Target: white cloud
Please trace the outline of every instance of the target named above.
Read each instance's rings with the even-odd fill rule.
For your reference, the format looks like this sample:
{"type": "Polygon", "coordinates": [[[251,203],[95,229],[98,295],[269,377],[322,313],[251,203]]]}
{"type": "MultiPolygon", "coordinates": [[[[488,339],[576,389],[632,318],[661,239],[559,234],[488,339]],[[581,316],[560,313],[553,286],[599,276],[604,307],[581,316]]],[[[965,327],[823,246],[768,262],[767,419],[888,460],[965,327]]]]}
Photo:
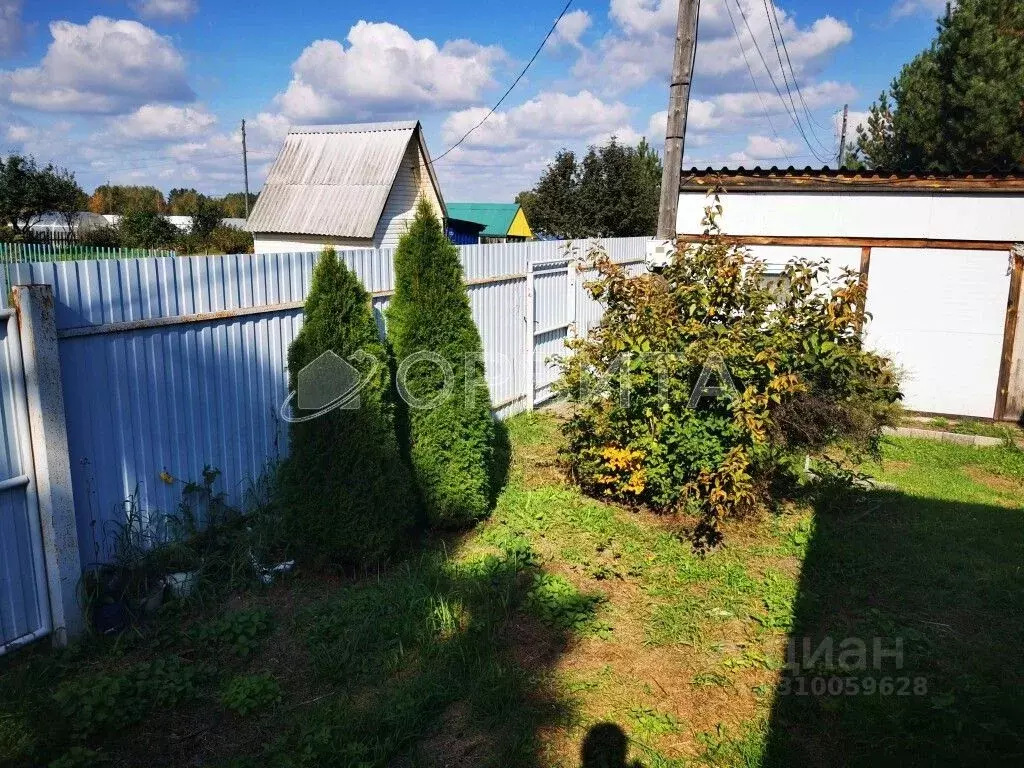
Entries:
{"type": "Polygon", "coordinates": [[[796,143],[782,137],[772,138],[760,135],[749,135],[744,152],[734,153],[733,158],[738,162],[744,162],[766,160],[776,160],[797,154],[800,148],[796,143]]]}
{"type": "Polygon", "coordinates": [[[575,10],[565,15],[557,24],[553,38],[556,44],[564,43],[578,49],[582,46],[581,41],[582,35],[592,26],[592,18],[586,10],[575,10]]]}
{"type": "MultiPolygon", "coordinates": [[[[577,142],[582,138],[602,136],[628,124],[631,109],[621,102],[606,103],[589,91],[584,90],[574,95],[556,92],[545,92],[520,105],[504,111],[495,112],[488,120],[468,137],[463,146],[489,148],[522,146],[532,141],[565,142],[577,142]]],[[[487,108],[479,107],[452,113],[442,124],[442,139],[449,144],[458,140],[487,114],[487,108]]]]}
{"type": "Polygon", "coordinates": [[[65,21],[51,22],[50,29],[53,40],[39,66],[0,72],[0,98],[13,105],[41,111],[91,113],[124,113],[148,103],[193,101],[195,95],[187,83],[185,61],[170,40],[138,22],[96,16],[84,26],[65,21]]]}
{"type": "Polygon", "coordinates": [[[897,0],[890,11],[891,18],[898,19],[922,13],[926,13],[936,17],[944,13],[946,6],[946,0],[897,0]]]}
{"type": "Polygon", "coordinates": [[[209,133],[216,122],[216,117],[201,107],[181,107],[169,105],[150,104],[141,107],[129,116],[111,121],[110,130],[113,135],[127,140],[146,141],[174,141],[199,137],[209,133]]]}
{"type": "Polygon", "coordinates": [[[198,10],[198,0],[136,0],[133,4],[140,16],[146,19],[151,19],[169,21],[180,21],[188,19],[198,10]]]}
{"type": "Polygon", "coordinates": [[[440,47],[430,39],[414,39],[407,31],[393,24],[359,21],[350,30],[347,37],[348,47],[336,40],[319,40],[309,45],[292,66],[293,78],[287,89],[275,99],[282,113],[297,121],[317,122],[403,115],[414,116],[424,110],[461,107],[478,102],[486,89],[494,84],[493,69],[506,56],[500,47],[482,46],[467,40],[449,41],[440,47]]]}
{"type": "Polygon", "coordinates": [[[23,34],[23,25],[21,16],[23,8],[23,0],[0,0],[0,57],[7,56],[19,50],[21,46],[23,34]]]}
{"type": "MultiPolygon", "coordinates": [[[[668,77],[673,57],[674,35],[678,3],[673,0],[611,0],[610,16],[616,26],[591,49],[584,51],[574,69],[575,74],[595,87],[599,86],[611,93],[623,92],[651,81],[668,77]]],[[[781,73],[764,4],[759,0],[729,0],[743,7],[743,16],[735,5],[726,6],[726,0],[705,0],[701,10],[700,31],[695,71],[698,84],[703,90],[715,92],[749,86],[749,78],[743,56],[744,52],[762,87],[771,85],[751,37],[752,32],[776,80],[782,85],[781,73]],[[728,14],[729,9],[740,33],[741,49],[728,14]]],[[[801,26],[784,10],[776,5],[775,9],[795,74],[803,81],[818,71],[832,53],[852,40],[852,30],[846,23],[825,15],[808,26],[801,26]]]]}

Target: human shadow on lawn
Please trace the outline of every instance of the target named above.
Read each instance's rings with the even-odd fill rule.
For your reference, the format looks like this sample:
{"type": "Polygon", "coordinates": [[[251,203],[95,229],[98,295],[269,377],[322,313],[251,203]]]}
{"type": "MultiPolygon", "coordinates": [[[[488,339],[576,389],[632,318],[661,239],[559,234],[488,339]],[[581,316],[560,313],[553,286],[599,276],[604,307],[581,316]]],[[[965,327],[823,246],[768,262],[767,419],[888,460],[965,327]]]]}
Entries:
{"type": "Polygon", "coordinates": [[[765,766],[983,766],[1024,765],[1024,511],[920,498],[893,491],[873,491],[851,497],[851,505],[819,508],[800,580],[787,659],[802,664],[802,670],[787,666],[775,694],[765,766]]]}

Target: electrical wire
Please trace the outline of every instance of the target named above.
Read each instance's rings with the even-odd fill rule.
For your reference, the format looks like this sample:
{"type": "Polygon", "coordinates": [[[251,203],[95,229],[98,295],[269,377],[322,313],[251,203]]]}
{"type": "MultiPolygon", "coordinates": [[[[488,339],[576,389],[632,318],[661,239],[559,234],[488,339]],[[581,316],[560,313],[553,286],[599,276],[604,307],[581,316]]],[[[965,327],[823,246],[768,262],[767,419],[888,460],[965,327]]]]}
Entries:
{"type": "MultiPolygon", "coordinates": [[[[781,26],[778,25],[778,18],[774,11],[775,7],[774,0],[762,0],[768,22],[773,44],[786,90],[788,98],[794,114],[799,114],[799,109],[796,104],[790,84],[791,79],[799,94],[799,87],[791,63],[788,77],[779,44],[782,34],[781,26]],[[776,26],[778,26],[778,38],[776,34],[776,26]]],[[[807,126],[810,134],[825,153],[831,152],[831,147],[824,144],[814,131],[809,110],[807,114],[808,122],[807,126]]]]}
{"type": "MultiPolygon", "coordinates": [[[[758,85],[744,47],[728,1],[726,0],[725,5],[730,21],[753,87],[761,104],[763,112],[769,126],[783,151],[785,143],[775,126],[771,118],[766,104],[764,98],[758,85]]],[[[787,157],[792,163],[792,158],[787,155],[787,157]]]]}
{"type": "Polygon", "coordinates": [[[470,129],[454,144],[437,157],[431,160],[429,164],[435,164],[461,145],[467,138],[487,121],[501,105],[524,76],[539,56],[543,49],[572,4],[573,0],[568,0],[562,10],[527,64],[500,98],[482,119],[470,129]]]}
{"type": "MultiPolygon", "coordinates": [[[[807,136],[798,115],[791,112],[773,75],[770,68],[753,32],[746,15],[739,0],[734,0],[735,3],[760,59],[785,111],[794,123],[803,140],[817,160],[827,166],[829,161],[821,157],[807,136]]],[[[726,0],[726,5],[728,8],[728,0],[726,0]]]]}
{"type": "Polygon", "coordinates": [[[789,66],[790,72],[800,100],[809,119],[813,121],[821,130],[828,130],[827,127],[822,125],[814,119],[804,98],[798,82],[795,75],[795,71],[792,64],[786,43],[779,20],[776,5],[772,0],[770,7],[772,12],[782,45],[786,60],[789,66]]]}

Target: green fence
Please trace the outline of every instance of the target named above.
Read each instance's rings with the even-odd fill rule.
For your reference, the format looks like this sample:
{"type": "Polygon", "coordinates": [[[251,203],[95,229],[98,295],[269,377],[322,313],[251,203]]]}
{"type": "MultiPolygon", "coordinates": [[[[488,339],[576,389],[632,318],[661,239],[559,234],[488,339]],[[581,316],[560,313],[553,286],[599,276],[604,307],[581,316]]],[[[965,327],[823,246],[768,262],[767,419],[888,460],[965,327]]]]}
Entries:
{"type": "Polygon", "coordinates": [[[174,250],[148,249],[109,248],[77,245],[57,244],[6,243],[0,242],[0,290],[2,290],[1,306],[10,289],[8,273],[9,266],[15,263],[118,259],[126,259],[160,257],[172,257],[177,255],[174,250]]]}

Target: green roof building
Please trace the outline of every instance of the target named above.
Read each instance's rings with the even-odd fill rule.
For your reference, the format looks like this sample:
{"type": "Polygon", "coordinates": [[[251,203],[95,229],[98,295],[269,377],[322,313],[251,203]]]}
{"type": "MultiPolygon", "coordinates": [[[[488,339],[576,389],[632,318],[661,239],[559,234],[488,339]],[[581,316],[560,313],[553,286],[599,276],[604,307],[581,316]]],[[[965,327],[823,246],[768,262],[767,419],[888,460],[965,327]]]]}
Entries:
{"type": "Polygon", "coordinates": [[[457,230],[460,222],[471,222],[484,227],[479,233],[479,242],[515,242],[533,239],[533,233],[520,206],[515,203],[506,204],[498,203],[446,203],[449,219],[449,230],[457,230]]]}

